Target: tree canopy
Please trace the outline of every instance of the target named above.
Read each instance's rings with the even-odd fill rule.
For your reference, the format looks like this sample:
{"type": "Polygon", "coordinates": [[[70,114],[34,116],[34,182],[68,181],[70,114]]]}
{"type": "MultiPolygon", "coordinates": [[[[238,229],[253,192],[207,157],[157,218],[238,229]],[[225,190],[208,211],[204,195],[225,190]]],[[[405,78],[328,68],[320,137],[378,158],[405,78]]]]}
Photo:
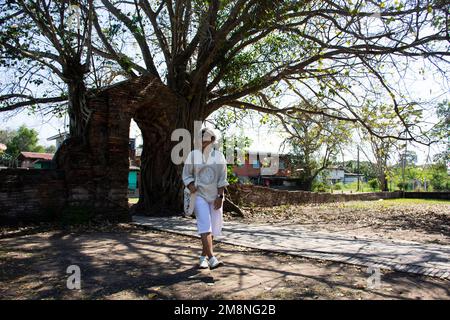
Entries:
{"type": "MultiPolygon", "coordinates": [[[[83,78],[88,88],[98,88],[121,80],[146,74],[153,74],[186,99],[189,108],[202,119],[221,106],[252,109],[293,119],[296,112],[322,115],[326,117],[361,123],[373,136],[386,137],[375,125],[378,119],[372,109],[381,110],[398,118],[402,126],[388,136],[403,139],[419,139],[429,144],[419,124],[407,120],[406,114],[420,115],[420,104],[401,93],[391,73],[400,75],[417,60],[425,59],[444,74],[448,66],[449,46],[448,2],[441,0],[350,1],[266,0],[178,0],[149,1],[87,0],[60,1],[42,0],[1,1],[2,33],[0,37],[0,58],[3,70],[11,80],[1,85],[0,110],[10,110],[26,106],[45,106],[60,111],[57,103],[69,100],[69,113],[71,100],[70,84],[83,78]],[[293,95],[307,106],[301,108],[283,103],[284,95],[293,95]],[[375,103],[381,97],[385,97],[383,104],[375,103]]],[[[89,117],[89,111],[80,107],[82,116],[71,118],[80,122],[89,117]]]]}
{"type": "MultiPolygon", "coordinates": [[[[34,152],[46,152],[46,148],[38,144],[39,140],[38,136],[38,132],[36,130],[27,128],[25,125],[23,125],[17,129],[13,131],[7,130],[0,130],[0,143],[6,144],[7,148],[5,154],[10,157],[15,158],[23,151],[34,152]]],[[[53,149],[47,149],[51,151],[53,149]]]]}

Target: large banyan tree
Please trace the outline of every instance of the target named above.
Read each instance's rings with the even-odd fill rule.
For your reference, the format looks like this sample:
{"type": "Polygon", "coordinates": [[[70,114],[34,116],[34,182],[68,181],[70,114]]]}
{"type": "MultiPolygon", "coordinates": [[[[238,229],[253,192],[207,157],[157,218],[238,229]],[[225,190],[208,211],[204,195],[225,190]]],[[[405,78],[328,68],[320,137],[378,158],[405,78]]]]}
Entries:
{"type": "MultiPolygon", "coordinates": [[[[398,129],[390,138],[417,139],[426,136],[415,134],[417,127],[414,120],[419,114],[418,104],[400,92],[392,72],[399,74],[419,61],[426,61],[437,70],[446,73],[449,53],[449,3],[444,0],[355,0],[349,1],[307,0],[59,0],[0,0],[1,14],[0,56],[3,76],[1,83],[0,111],[10,111],[25,107],[52,112],[69,112],[71,141],[63,156],[70,160],[59,161],[62,167],[66,161],[73,163],[85,146],[94,143],[92,132],[96,130],[93,119],[114,104],[129,118],[135,119],[143,133],[142,186],[138,208],[150,214],[180,207],[180,168],[170,160],[170,151],[175,142],[171,140],[171,134],[177,127],[193,132],[194,120],[204,120],[217,109],[226,106],[241,109],[252,109],[292,121],[299,114],[306,113],[360,124],[372,135],[383,138],[383,130],[378,130],[377,122],[380,112],[394,114],[399,124],[398,129]],[[283,98],[289,91],[302,103],[283,105],[283,98]],[[373,102],[376,95],[385,95],[388,99],[381,105],[373,102]],[[120,94],[112,94],[114,88],[119,88],[120,94]]],[[[110,154],[105,161],[119,161],[110,154]]],[[[111,119],[108,133],[114,127],[111,119]]],[[[120,111],[116,120],[121,121],[120,111]]]]}

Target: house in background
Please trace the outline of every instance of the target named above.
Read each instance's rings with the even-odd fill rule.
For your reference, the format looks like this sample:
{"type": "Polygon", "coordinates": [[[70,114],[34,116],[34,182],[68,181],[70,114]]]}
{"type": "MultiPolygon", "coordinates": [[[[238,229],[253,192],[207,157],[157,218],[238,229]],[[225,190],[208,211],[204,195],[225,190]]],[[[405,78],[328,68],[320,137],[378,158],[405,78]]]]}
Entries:
{"type": "Polygon", "coordinates": [[[47,141],[50,141],[55,140],[56,144],[56,149],[58,149],[64,141],[65,140],[69,137],[69,133],[65,132],[55,135],[48,138],[47,137],[47,141]]]}
{"type": "Polygon", "coordinates": [[[140,177],[140,168],[136,166],[131,165],[129,170],[128,179],[128,197],[131,198],[137,198],[139,197],[140,177]]]}
{"type": "Polygon", "coordinates": [[[52,168],[52,161],[54,154],[47,153],[27,152],[21,152],[18,157],[18,161],[19,167],[24,168],[44,169],[48,169],[52,168]]]}
{"type": "Polygon", "coordinates": [[[294,169],[289,167],[289,155],[279,154],[278,157],[278,170],[275,174],[271,174],[270,170],[263,164],[265,160],[270,159],[271,155],[269,152],[266,157],[262,159],[257,151],[251,151],[245,154],[245,162],[233,165],[233,172],[238,178],[240,183],[251,183],[259,185],[274,186],[289,184],[290,177],[294,169]]]}
{"type": "Polygon", "coordinates": [[[359,177],[359,181],[364,181],[364,175],[362,174],[353,173],[346,170],[341,166],[332,166],[327,168],[328,174],[326,178],[326,180],[332,184],[341,183],[346,184],[350,184],[358,181],[358,177],[359,177]]]}
{"type": "MultiPolygon", "coordinates": [[[[275,188],[288,189],[296,189],[301,188],[302,180],[295,175],[302,170],[302,168],[291,165],[293,155],[285,154],[279,154],[278,171],[274,174],[270,174],[266,173],[267,169],[262,163],[260,158],[257,152],[250,152],[245,155],[245,161],[241,164],[235,164],[233,167],[233,172],[238,178],[240,183],[250,183],[267,186],[275,188]]],[[[364,181],[364,175],[350,172],[339,166],[332,166],[327,169],[325,179],[330,183],[334,184],[339,183],[348,184],[357,182],[359,177],[360,181],[364,181]]],[[[267,157],[271,157],[269,153],[267,157]]]]}
{"type": "Polygon", "coordinates": [[[129,145],[129,163],[128,186],[128,198],[139,198],[140,176],[140,153],[137,157],[136,138],[130,138],[129,145]]]}

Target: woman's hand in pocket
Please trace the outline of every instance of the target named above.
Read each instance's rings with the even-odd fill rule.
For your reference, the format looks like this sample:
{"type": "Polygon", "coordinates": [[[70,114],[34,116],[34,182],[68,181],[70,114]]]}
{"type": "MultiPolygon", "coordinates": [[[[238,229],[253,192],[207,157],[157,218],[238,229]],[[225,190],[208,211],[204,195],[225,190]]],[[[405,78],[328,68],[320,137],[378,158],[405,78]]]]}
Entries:
{"type": "Polygon", "coordinates": [[[219,198],[219,197],[215,199],[214,204],[214,209],[217,210],[221,208],[223,204],[223,198],[219,198]]]}

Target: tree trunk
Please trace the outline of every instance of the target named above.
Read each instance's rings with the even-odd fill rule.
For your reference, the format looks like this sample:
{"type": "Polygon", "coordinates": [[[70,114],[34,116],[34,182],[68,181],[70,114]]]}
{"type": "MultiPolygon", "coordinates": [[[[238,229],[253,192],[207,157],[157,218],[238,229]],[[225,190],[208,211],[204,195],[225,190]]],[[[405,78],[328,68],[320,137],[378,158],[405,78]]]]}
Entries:
{"type": "Polygon", "coordinates": [[[91,115],[91,111],[87,105],[87,91],[84,79],[85,75],[88,71],[87,66],[82,64],[77,60],[68,60],[63,70],[63,72],[66,78],[66,83],[68,87],[68,111],[70,123],[69,122],[70,136],[74,138],[82,138],[83,142],[86,142],[86,133],[87,124],[91,115]]]}
{"type": "Polygon", "coordinates": [[[305,191],[312,191],[312,188],[313,182],[318,173],[314,174],[313,173],[311,169],[305,164],[301,166],[304,170],[300,176],[299,178],[302,179],[297,184],[300,190],[305,191]]]}
{"type": "Polygon", "coordinates": [[[154,216],[163,215],[171,215],[182,212],[182,193],[181,166],[173,163],[171,157],[171,150],[174,144],[170,139],[170,135],[174,128],[168,126],[165,128],[160,127],[159,130],[153,127],[141,129],[143,136],[143,149],[141,157],[141,176],[140,197],[139,202],[133,210],[136,213],[141,213],[154,216]]]}
{"type": "Polygon", "coordinates": [[[379,177],[380,187],[381,191],[389,191],[388,186],[388,182],[386,176],[386,175],[387,174],[381,173],[379,177]]]}
{"type": "MultiPolygon", "coordinates": [[[[194,120],[202,120],[201,117],[193,113],[192,110],[185,106],[180,106],[173,114],[169,113],[158,114],[150,117],[144,111],[138,112],[134,118],[141,130],[143,138],[143,148],[141,158],[141,184],[139,189],[140,195],[138,203],[132,207],[132,214],[141,214],[155,216],[163,216],[176,215],[182,213],[183,209],[183,190],[184,188],[181,175],[183,166],[175,164],[171,158],[171,154],[173,147],[180,141],[171,141],[172,132],[176,129],[187,129],[193,138],[194,120]]],[[[173,106],[168,106],[168,108],[173,108],[173,106]]]]}

